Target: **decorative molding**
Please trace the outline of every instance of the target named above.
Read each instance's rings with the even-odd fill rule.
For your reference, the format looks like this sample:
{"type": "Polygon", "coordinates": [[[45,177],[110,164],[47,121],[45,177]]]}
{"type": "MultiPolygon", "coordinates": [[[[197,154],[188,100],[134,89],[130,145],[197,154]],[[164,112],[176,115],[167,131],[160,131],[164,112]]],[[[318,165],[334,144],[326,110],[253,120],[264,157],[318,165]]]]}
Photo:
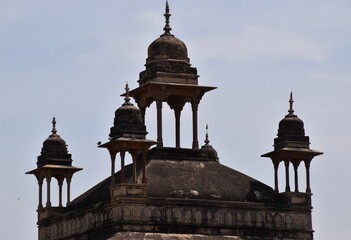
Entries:
{"type": "Polygon", "coordinates": [[[249,228],[259,230],[268,230],[280,234],[280,230],[286,232],[291,231],[295,233],[300,231],[304,233],[307,232],[312,232],[311,219],[311,215],[309,214],[298,212],[262,210],[257,209],[211,208],[192,206],[166,206],[125,205],[113,207],[99,211],[93,210],[87,212],[80,216],[62,217],[52,224],[39,224],[39,240],[60,239],[64,239],[76,236],[83,235],[87,232],[95,231],[113,225],[126,225],[131,226],[136,223],[139,228],[144,225],[146,230],[148,226],[168,225],[173,226],[198,226],[204,229],[219,228],[234,232],[240,232],[240,229],[249,228]]]}

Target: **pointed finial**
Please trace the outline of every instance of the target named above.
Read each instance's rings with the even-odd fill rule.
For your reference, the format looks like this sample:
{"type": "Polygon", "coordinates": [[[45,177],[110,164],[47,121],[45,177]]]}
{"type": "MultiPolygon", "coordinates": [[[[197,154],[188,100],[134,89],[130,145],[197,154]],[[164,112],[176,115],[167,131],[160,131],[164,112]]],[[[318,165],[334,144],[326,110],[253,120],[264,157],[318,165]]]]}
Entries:
{"type": "Polygon", "coordinates": [[[122,105],[130,105],[129,89],[128,83],[127,81],[125,89],[125,99],[124,97],[125,103],[122,105]]]}
{"type": "Polygon", "coordinates": [[[53,128],[52,126],[52,131],[51,131],[53,135],[56,135],[57,132],[56,127],[56,121],[54,116],[52,122],[53,128]]]}
{"type": "Polygon", "coordinates": [[[206,124],[206,129],[205,142],[204,140],[206,146],[207,145],[208,145],[210,141],[209,142],[208,131],[208,124],[206,124]]]}
{"type": "Polygon", "coordinates": [[[292,116],[294,112],[293,107],[293,101],[294,103],[293,98],[293,94],[291,91],[290,96],[289,104],[290,102],[290,107],[288,112],[290,113],[288,114],[292,116]]]}
{"type": "Polygon", "coordinates": [[[162,29],[165,31],[163,35],[161,36],[170,35],[171,35],[170,32],[172,29],[170,26],[170,22],[169,19],[171,15],[170,12],[168,0],[166,0],[166,4],[165,13],[164,15],[166,20],[165,23],[166,23],[164,28],[162,29]]]}

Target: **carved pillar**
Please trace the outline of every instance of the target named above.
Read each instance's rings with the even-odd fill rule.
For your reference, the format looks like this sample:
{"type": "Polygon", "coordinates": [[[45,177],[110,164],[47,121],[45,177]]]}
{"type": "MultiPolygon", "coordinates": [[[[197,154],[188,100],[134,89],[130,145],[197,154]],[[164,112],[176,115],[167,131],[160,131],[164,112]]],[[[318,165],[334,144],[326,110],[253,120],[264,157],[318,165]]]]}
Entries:
{"type": "Polygon", "coordinates": [[[291,163],[287,160],[284,160],[285,166],[286,182],[286,186],[285,190],[286,192],[290,192],[289,176],[289,163],[291,163]]]}
{"type": "Polygon", "coordinates": [[[157,114],[157,142],[157,147],[163,147],[162,130],[162,99],[158,99],[156,100],[157,114]]]}
{"type": "Polygon", "coordinates": [[[42,209],[43,208],[42,199],[42,191],[43,179],[45,178],[41,177],[38,177],[39,193],[39,200],[38,209],[42,209]]]}
{"type": "Polygon", "coordinates": [[[192,107],[193,119],[193,141],[192,148],[194,149],[198,149],[199,145],[198,140],[198,107],[199,101],[196,100],[191,102],[192,107]]]}
{"type": "Polygon", "coordinates": [[[311,193],[310,182],[310,165],[311,159],[306,160],[303,162],[305,162],[306,172],[306,191],[307,193],[311,193]]]}
{"type": "Polygon", "coordinates": [[[124,183],[125,181],[125,151],[121,151],[120,153],[121,161],[121,170],[120,179],[120,183],[124,183]]]}
{"type": "Polygon", "coordinates": [[[67,177],[66,175],[67,189],[67,206],[70,202],[70,187],[72,175],[68,175],[67,177]]]}
{"type": "Polygon", "coordinates": [[[294,171],[295,187],[295,192],[299,192],[298,181],[298,167],[300,163],[300,161],[297,161],[293,162],[294,171]]]}
{"type": "Polygon", "coordinates": [[[273,161],[274,169],[274,180],[275,190],[278,194],[279,191],[278,182],[278,170],[280,161],[278,160],[271,160],[273,161]]]}
{"type": "Polygon", "coordinates": [[[51,207],[51,203],[50,196],[51,195],[50,192],[50,187],[51,177],[46,176],[48,177],[46,177],[47,187],[47,198],[46,207],[51,207]]]}
{"type": "Polygon", "coordinates": [[[58,182],[59,190],[59,207],[60,207],[64,206],[62,204],[62,190],[63,180],[64,180],[62,176],[60,176],[56,178],[58,182]]]}
{"type": "Polygon", "coordinates": [[[176,148],[180,148],[180,122],[181,110],[180,108],[176,108],[174,109],[175,117],[175,124],[176,140],[175,138],[176,142],[176,148]]]}

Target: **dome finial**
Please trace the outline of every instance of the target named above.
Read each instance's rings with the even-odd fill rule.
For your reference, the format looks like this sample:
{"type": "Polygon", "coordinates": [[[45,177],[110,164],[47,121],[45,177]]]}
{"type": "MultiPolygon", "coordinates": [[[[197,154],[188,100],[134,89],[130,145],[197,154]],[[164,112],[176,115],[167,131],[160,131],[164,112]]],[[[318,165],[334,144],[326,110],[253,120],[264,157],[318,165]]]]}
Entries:
{"type": "Polygon", "coordinates": [[[162,29],[165,31],[163,35],[162,36],[168,35],[172,35],[170,33],[170,31],[173,29],[171,28],[169,23],[170,23],[169,19],[171,15],[170,12],[168,0],[166,0],[166,4],[165,13],[164,15],[166,20],[165,23],[166,23],[164,28],[162,29]]]}
{"type": "Polygon", "coordinates": [[[56,127],[56,122],[55,117],[53,117],[52,124],[53,125],[52,129],[51,133],[52,131],[52,135],[56,135],[57,132],[56,127]]]}
{"type": "Polygon", "coordinates": [[[289,111],[288,111],[290,116],[292,116],[294,112],[293,107],[293,101],[294,103],[293,98],[293,94],[291,91],[290,96],[290,101],[289,99],[290,106],[289,111]]]}
{"type": "Polygon", "coordinates": [[[125,103],[124,102],[123,106],[126,105],[131,105],[130,100],[129,93],[129,89],[128,82],[126,83],[125,92],[126,90],[125,95],[125,99],[124,97],[125,103]]]}
{"type": "Polygon", "coordinates": [[[205,142],[204,140],[206,146],[207,145],[208,145],[210,141],[209,142],[208,131],[208,124],[206,124],[206,129],[205,142]]]}

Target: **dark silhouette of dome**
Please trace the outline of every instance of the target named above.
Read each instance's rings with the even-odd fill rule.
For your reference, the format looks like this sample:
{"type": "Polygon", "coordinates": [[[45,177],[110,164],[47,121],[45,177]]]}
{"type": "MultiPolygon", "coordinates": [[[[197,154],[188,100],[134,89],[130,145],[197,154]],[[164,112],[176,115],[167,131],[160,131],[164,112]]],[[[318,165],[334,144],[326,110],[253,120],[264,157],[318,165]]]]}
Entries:
{"type": "Polygon", "coordinates": [[[172,30],[169,19],[171,15],[169,8],[168,1],[166,1],[166,10],[164,15],[166,20],[165,28],[163,28],[164,32],[162,35],[151,43],[148,48],[148,55],[145,65],[146,69],[140,73],[140,78],[138,81],[141,86],[150,82],[163,82],[172,83],[193,84],[197,84],[197,69],[191,66],[190,60],[188,57],[188,52],[185,43],[169,32],[172,30]],[[187,74],[187,76],[184,81],[184,74],[187,74]],[[175,74],[182,74],[180,75],[173,75],[175,74]]]}
{"type": "Polygon", "coordinates": [[[43,146],[41,150],[41,154],[38,158],[37,165],[39,167],[41,167],[47,164],[60,165],[64,165],[71,166],[72,161],[71,156],[71,154],[68,154],[67,146],[65,141],[57,134],[55,117],[54,116],[52,123],[53,124],[52,133],[43,143],[43,146]]]}
{"type": "Polygon", "coordinates": [[[305,135],[304,125],[303,121],[294,114],[292,93],[291,92],[289,101],[290,103],[290,108],[287,115],[279,122],[278,137],[274,139],[274,145],[277,150],[283,147],[292,147],[309,148],[309,137],[305,135]]]}
{"type": "Polygon", "coordinates": [[[154,63],[171,62],[186,63],[184,64],[190,65],[188,55],[187,48],[184,42],[180,40],[170,33],[171,29],[172,29],[169,24],[169,19],[171,15],[169,9],[168,1],[166,4],[166,11],[164,15],[166,19],[166,24],[164,28],[164,32],[159,38],[152,42],[148,48],[148,57],[146,61],[146,66],[148,67],[154,63]]]}
{"type": "Polygon", "coordinates": [[[148,48],[148,57],[146,61],[147,66],[153,63],[168,61],[175,62],[181,62],[189,64],[188,52],[185,43],[174,36],[169,34],[162,34],[159,38],[152,42],[148,48]]]}
{"type": "Polygon", "coordinates": [[[208,136],[208,127],[206,124],[206,132],[205,145],[204,144],[201,148],[201,152],[202,150],[203,154],[208,160],[213,161],[219,162],[219,160],[217,152],[209,143],[210,143],[208,136]]]}
{"type": "Polygon", "coordinates": [[[280,137],[291,135],[296,136],[303,136],[305,135],[304,128],[304,124],[302,120],[300,119],[295,115],[286,115],[284,119],[280,121],[279,125],[278,134],[276,134],[280,137]]]}
{"type": "Polygon", "coordinates": [[[140,110],[131,103],[130,103],[128,83],[125,88],[126,92],[125,101],[115,112],[114,125],[110,130],[110,134],[109,135],[110,139],[116,139],[122,137],[129,137],[134,138],[145,139],[147,133],[145,124],[144,125],[140,110]]]}

